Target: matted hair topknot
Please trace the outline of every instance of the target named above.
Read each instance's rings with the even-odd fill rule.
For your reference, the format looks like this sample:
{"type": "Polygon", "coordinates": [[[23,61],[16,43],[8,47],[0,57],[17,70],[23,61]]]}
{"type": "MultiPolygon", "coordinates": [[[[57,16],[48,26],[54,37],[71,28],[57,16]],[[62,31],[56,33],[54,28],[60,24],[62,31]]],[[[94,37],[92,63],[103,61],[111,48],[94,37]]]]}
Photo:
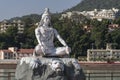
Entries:
{"type": "Polygon", "coordinates": [[[45,16],[49,16],[50,18],[50,13],[49,8],[45,8],[45,10],[43,14],[42,13],[42,18],[40,19],[44,19],[45,16]]]}
{"type": "MultiPolygon", "coordinates": [[[[45,8],[45,9],[42,15],[39,25],[40,27],[43,23],[43,21],[46,16],[50,18],[48,19],[51,19],[49,8],[45,8]]],[[[50,24],[51,24],[51,23],[50,22],[50,24]]]]}

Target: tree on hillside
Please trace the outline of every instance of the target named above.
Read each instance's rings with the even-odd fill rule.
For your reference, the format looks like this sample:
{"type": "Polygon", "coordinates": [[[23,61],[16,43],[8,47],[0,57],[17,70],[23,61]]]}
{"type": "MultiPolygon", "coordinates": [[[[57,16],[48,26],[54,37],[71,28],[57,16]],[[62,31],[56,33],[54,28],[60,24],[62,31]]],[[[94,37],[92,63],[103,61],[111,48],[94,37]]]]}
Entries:
{"type": "Polygon", "coordinates": [[[36,27],[34,26],[33,26],[29,28],[25,31],[24,36],[25,34],[24,38],[25,36],[24,42],[21,43],[23,43],[22,48],[32,48],[36,47],[34,46],[38,44],[36,40],[35,33],[34,31],[36,27]]]}
{"type": "Polygon", "coordinates": [[[18,30],[16,26],[10,26],[6,31],[6,33],[5,34],[7,39],[6,42],[9,47],[11,46],[15,47],[13,46],[17,47],[18,43],[16,39],[18,32],[18,30]]]}
{"type": "Polygon", "coordinates": [[[114,31],[110,33],[113,41],[112,43],[116,43],[117,44],[116,47],[118,49],[120,49],[120,29],[118,29],[114,30],[114,31]]]}
{"type": "Polygon", "coordinates": [[[106,36],[108,32],[108,24],[110,24],[106,21],[100,22],[96,21],[98,22],[94,22],[93,26],[94,26],[91,33],[91,38],[95,44],[96,48],[105,48],[106,42],[106,36]]]}
{"type": "Polygon", "coordinates": [[[7,49],[8,47],[7,48],[7,43],[6,42],[8,38],[7,38],[6,34],[2,33],[0,33],[0,49],[7,49]]]}

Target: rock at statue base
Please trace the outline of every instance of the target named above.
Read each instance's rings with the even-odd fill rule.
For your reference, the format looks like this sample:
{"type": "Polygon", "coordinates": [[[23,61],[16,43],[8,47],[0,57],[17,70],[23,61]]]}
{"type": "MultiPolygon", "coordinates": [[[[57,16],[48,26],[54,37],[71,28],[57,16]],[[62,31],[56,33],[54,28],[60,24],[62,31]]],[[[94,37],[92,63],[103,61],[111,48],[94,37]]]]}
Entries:
{"type": "Polygon", "coordinates": [[[85,80],[85,78],[84,73],[83,73],[77,60],[73,58],[42,58],[28,57],[24,57],[18,62],[15,74],[15,78],[18,80],[85,80]]]}

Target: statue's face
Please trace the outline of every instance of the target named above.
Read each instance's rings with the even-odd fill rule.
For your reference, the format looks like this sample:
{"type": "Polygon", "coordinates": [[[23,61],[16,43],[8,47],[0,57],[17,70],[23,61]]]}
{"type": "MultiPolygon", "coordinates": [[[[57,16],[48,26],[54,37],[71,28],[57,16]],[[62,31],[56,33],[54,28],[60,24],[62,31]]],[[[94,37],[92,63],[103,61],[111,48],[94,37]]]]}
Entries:
{"type": "Polygon", "coordinates": [[[58,60],[53,60],[50,65],[52,69],[52,70],[57,71],[64,71],[64,63],[62,61],[58,60]]]}
{"type": "Polygon", "coordinates": [[[50,23],[50,17],[49,16],[45,16],[43,22],[44,24],[48,26],[50,23]]]}

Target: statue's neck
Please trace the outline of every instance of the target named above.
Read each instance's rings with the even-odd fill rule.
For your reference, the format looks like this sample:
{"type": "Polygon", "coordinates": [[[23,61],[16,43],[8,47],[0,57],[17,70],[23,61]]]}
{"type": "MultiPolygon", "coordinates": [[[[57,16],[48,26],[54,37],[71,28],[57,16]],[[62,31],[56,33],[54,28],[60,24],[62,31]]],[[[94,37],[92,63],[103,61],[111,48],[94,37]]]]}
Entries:
{"type": "Polygon", "coordinates": [[[46,25],[43,25],[42,28],[44,29],[48,29],[50,27],[46,25]]]}

